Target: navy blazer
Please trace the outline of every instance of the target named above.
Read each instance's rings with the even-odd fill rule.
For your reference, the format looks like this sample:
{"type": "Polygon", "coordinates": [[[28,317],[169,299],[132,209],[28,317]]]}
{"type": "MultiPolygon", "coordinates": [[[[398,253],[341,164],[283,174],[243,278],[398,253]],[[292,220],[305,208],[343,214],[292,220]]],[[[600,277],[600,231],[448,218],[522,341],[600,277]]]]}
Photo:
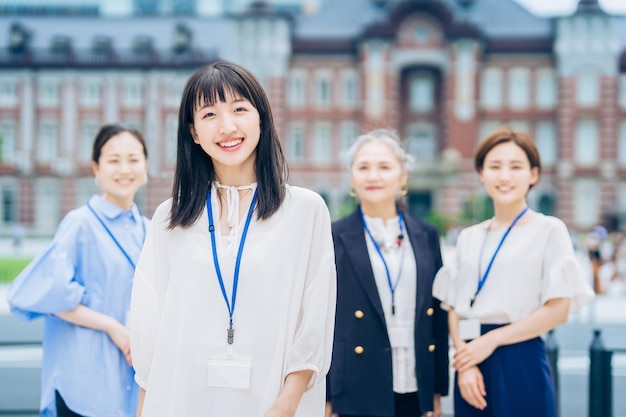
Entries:
{"type": "MultiPolygon", "coordinates": [[[[370,261],[361,217],[358,209],[349,216],[333,223],[332,227],[337,271],[337,294],[336,317],[332,363],[327,379],[327,398],[332,404],[333,412],[350,415],[395,416],[391,350],[383,310],[370,261]]],[[[447,312],[441,309],[439,301],[432,297],[432,284],[436,273],[442,265],[438,232],[432,225],[404,214],[406,231],[414,252],[417,271],[415,327],[414,331],[418,395],[422,412],[433,411],[433,394],[447,395],[449,382],[448,335],[447,312]]]]}

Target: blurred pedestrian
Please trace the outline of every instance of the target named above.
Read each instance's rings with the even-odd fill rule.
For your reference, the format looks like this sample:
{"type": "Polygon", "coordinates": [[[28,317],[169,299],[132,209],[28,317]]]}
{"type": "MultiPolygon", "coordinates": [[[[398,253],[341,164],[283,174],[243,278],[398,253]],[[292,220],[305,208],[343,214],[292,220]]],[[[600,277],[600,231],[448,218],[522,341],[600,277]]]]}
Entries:
{"type": "Polygon", "coordinates": [[[528,135],[504,127],[493,132],[480,144],[475,156],[475,167],[482,183],[494,206],[494,217],[463,230],[458,238],[456,261],[446,265],[438,274],[433,289],[433,294],[449,308],[449,328],[456,352],[453,359],[456,375],[454,401],[455,416],[555,417],[556,413],[554,386],[544,344],[539,336],[567,320],[568,314],[592,299],[593,293],[575,257],[566,225],[559,219],[536,212],[528,208],[526,196],[530,188],[538,182],[540,173],[540,157],[532,139],[528,135]]]}
{"type": "Polygon", "coordinates": [[[172,196],[156,210],[136,272],[131,305],[131,343],[137,383],[142,387],[139,412],[142,417],[221,416],[237,417],[280,416],[320,417],[324,411],[325,378],[330,362],[335,304],[335,275],[330,216],[323,199],[311,190],[286,185],[286,165],[267,97],[258,80],[247,70],[231,63],[217,62],[197,70],[189,79],[184,89],[179,114],[177,163],[172,196]]]}
{"type": "Polygon", "coordinates": [[[359,199],[359,206],[352,214],[332,224],[336,256],[338,294],[333,359],[329,375],[327,414],[332,412],[342,416],[442,416],[441,396],[447,395],[449,377],[447,315],[431,294],[432,282],[442,263],[438,232],[432,225],[412,217],[406,211],[405,196],[408,190],[408,174],[414,159],[406,153],[393,131],[375,130],[358,137],[348,152],[352,188],[351,193],[359,199]]]}
{"type": "Polygon", "coordinates": [[[24,236],[24,230],[23,226],[19,223],[15,223],[11,228],[11,234],[13,247],[16,251],[20,249],[21,248],[24,236]]]}
{"type": "Polygon", "coordinates": [[[86,416],[130,417],[135,415],[139,391],[131,364],[129,330],[126,326],[134,269],[145,237],[148,220],[140,213],[134,201],[136,191],[147,182],[147,153],[144,139],[140,132],[120,125],[105,125],[97,133],[92,151],[92,166],[96,181],[102,193],[91,197],[88,203],[68,213],[59,225],[52,241],[41,255],[35,258],[14,281],[8,292],[8,301],[15,316],[29,320],[44,316],[43,355],[41,381],[41,411],[43,416],[73,417],[86,416]]]}

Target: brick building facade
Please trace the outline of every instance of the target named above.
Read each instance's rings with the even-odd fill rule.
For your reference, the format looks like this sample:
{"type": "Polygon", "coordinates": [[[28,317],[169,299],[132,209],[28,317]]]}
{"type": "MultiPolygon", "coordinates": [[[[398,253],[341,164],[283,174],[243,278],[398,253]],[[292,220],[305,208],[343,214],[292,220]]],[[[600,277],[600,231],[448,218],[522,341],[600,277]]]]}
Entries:
{"type": "Polygon", "coordinates": [[[606,14],[594,0],[580,0],[575,13],[557,18],[536,17],[512,0],[344,0],[323,2],[315,13],[289,14],[257,1],[247,12],[210,17],[196,15],[102,16],[95,7],[73,13],[37,14],[0,10],[0,189],[0,234],[7,233],[14,222],[21,222],[32,235],[49,235],[65,212],[82,203],[96,190],[90,170],[89,150],[96,130],[101,123],[120,120],[142,129],[148,141],[150,182],[139,198],[140,208],[149,215],[169,195],[173,171],[177,107],[185,80],[198,66],[223,58],[251,68],[266,86],[290,166],[290,183],[311,187],[324,196],[334,216],[342,215],[353,203],[348,196],[349,180],[339,155],[360,132],[379,126],[397,130],[417,160],[417,170],[411,175],[409,201],[412,212],[421,216],[433,210],[457,221],[481,220],[486,197],[473,170],[472,155],[478,140],[503,123],[534,136],[545,164],[541,181],[528,198],[534,208],[562,217],[571,229],[588,229],[608,215],[623,216],[626,211],[626,17],[606,14]]]}

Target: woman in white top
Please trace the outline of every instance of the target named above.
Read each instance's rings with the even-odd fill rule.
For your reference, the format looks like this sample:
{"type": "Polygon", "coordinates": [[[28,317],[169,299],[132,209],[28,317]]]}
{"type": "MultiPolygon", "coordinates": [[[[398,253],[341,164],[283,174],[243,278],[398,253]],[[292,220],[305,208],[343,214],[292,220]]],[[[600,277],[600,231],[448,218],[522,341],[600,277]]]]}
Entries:
{"type": "Polygon", "coordinates": [[[404,417],[442,416],[441,396],[447,395],[449,382],[447,315],[432,294],[433,278],[442,265],[438,232],[434,226],[408,215],[404,198],[408,190],[407,181],[413,159],[403,148],[395,134],[389,130],[379,129],[360,135],[347,153],[353,191],[361,203],[353,213],[333,224],[337,271],[337,305],[334,347],[328,387],[328,410],[342,416],[404,417]]]}
{"type": "Polygon", "coordinates": [[[191,76],[184,89],[179,115],[177,163],[172,198],[160,205],[156,211],[137,267],[131,303],[131,350],[138,384],[142,387],[138,416],[216,416],[245,417],[260,416],[321,416],[325,410],[325,376],[330,364],[335,303],[335,272],[329,213],[321,197],[311,191],[285,184],[286,166],[267,97],[258,80],[248,71],[232,63],[218,62],[199,69],[191,76]]]}
{"type": "Polygon", "coordinates": [[[523,133],[502,128],[489,135],[480,145],[475,156],[475,167],[494,206],[493,218],[463,230],[458,238],[456,260],[440,270],[434,283],[433,294],[449,308],[449,329],[456,351],[452,366],[457,370],[454,401],[456,417],[477,416],[515,416],[556,417],[555,395],[550,369],[541,335],[567,320],[568,314],[593,298],[593,292],[586,282],[576,259],[567,229],[561,220],[528,209],[526,196],[530,188],[540,179],[540,156],[531,138],[523,133]]]}

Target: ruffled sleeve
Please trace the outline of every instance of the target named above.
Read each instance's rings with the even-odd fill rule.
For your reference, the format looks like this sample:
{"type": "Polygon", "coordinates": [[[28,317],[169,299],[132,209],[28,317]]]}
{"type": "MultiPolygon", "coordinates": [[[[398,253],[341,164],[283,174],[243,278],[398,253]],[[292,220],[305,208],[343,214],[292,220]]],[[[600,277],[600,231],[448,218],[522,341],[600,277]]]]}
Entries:
{"type": "Polygon", "coordinates": [[[316,196],[313,225],[311,231],[311,243],[309,248],[304,289],[296,331],[286,362],[285,375],[302,370],[312,370],[314,374],[309,384],[309,388],[316,384],[325,381],[325,377],[330,367],[332,351],[336,296],[336,272],[331,229],[330,215],[321,197],[316,196]]]}
{"type": "Polygon", "coordinates": [[[167,258],[159,245],[165,238],[161,235],[166,226],[166,218],[169,207],[161,205],[157,210],[149,226],[145,242],[135,270],[131,299],[129,325],[130,331],[132,363],[135,370],[135,380],[140,387],[148,389],[151,366],[161,321],[161,304],[159,300],[157,289],[157,279],[163,274],[166,269],[159,261],[167,258]]]}
{"type": "Polygon", "coordinates": [[[444,310],[448,310],[452,307],[455,307],[455,303],[457,296],[457,280],[459,268],[459,249],[462,245],[463,237],[465,231],[462,231],[457,238],[457,253],[450,259],[444,261],[444,265],[437,273],[434,280],[432,293],[435,298],[441,301],[441,306],[444,310]]]}
{"type": "Polygon", "coordinates": [[[456,259],[453,259],[451,263],[444,265],[437,273],[433,285],[433,297],[441,301],[441,307],[446,311],[450,309],[450,307],[454,307],[455,293],[454,289],[455,287],[455,281],[457,276],[456,259]]]}
{"type": "Polygon", "coordinates": [[[593,290],[585,279],[582,268],[575,257],[572,244],[566,226],[562,221],[555,219],[555,226],[551,228],[547,243],[543,263],[543,275],[541,298],[542,304],[551,299],[558,298],[570,298],[570,313],[591,301],[594,296],[593,290]]]}
{"type": "Polygon", "coordinates": [[[86,292],[84,286],[75,279],[75,274],[77,267],[81,230],[83,223],[82,218],[77,211],[69,212],[60,224],[52,241],[42,254],[38,256],[19,274],[10,287],[7,294],[7,299],[12,313],[18,317],[27,320],[31,320],[42,316],[71,310],[80,304],[86,302],[86,292]]]}

